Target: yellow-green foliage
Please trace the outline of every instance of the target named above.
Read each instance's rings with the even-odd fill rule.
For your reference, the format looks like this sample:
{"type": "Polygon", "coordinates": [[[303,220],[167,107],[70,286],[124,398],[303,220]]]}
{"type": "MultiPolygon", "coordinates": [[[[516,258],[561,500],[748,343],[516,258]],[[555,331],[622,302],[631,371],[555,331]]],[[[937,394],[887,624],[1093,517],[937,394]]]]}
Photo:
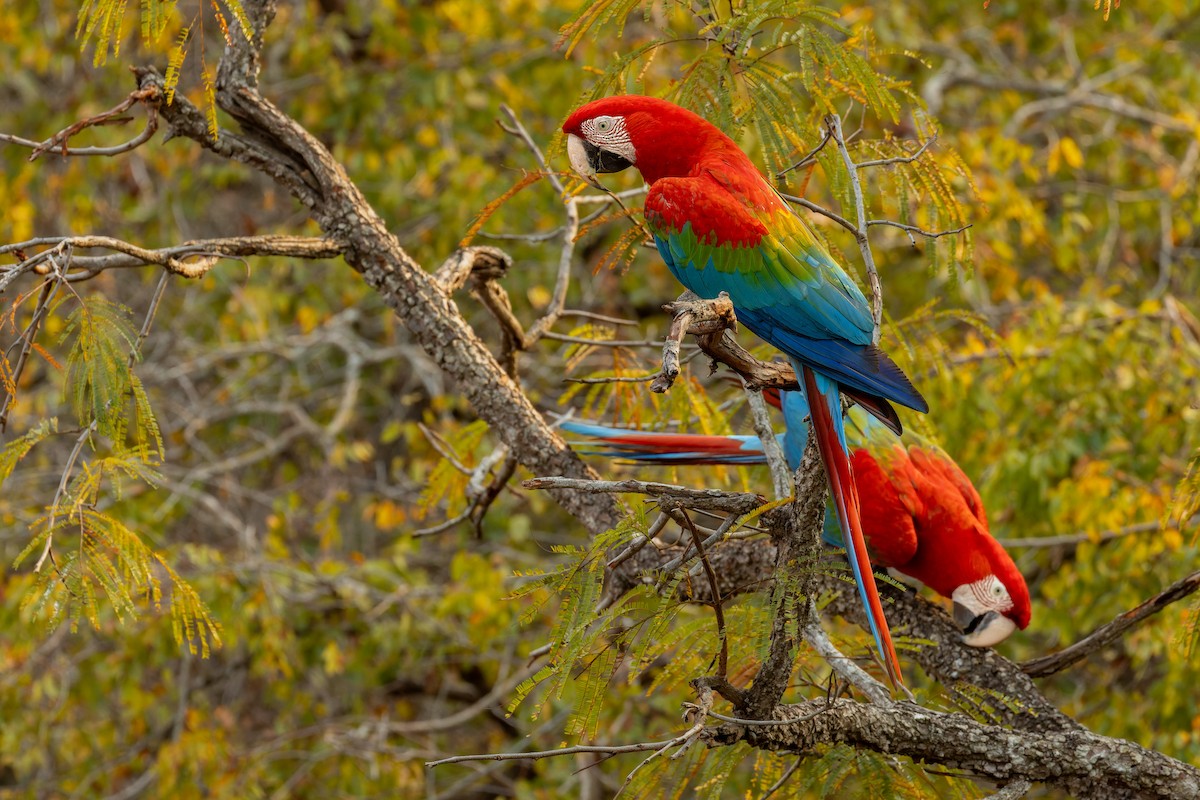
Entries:
{"type": "MultiPolygon", "coordinates": [[[[14,391],[0,449],[0,785],[13,776],[17,796],[109,796],[132,791],[169,797],[420,796],[483,791],[533,798],[582,795],[581,782],[600,774],[600,792],[619,785],[647,753],[626,754],[588,766],[573,758],[426,769],[440,755],[666,739],[678,733],[691,678],[711,672],[720,642],[711,610],[673,600],[680,571],[598,613],[603,560],[654,524],[655,512],[630,495],[628,521],[595,543],[544,494],[509,484],[480,525],[411,536],[466,509],[466,478],[419,429],[422,423],[472,470],[498,443],[372,290],[340,262],[224,262],[199,281],[172,280],[138,362],[128,360],[158,276],[128,268],[60,286],[19,376],[14,373],[44,276],[24,276],[1,297],[0,400],[14,391]],[[556,647],[543,673],[512,692],[537,648],[556,647]]],[[[867,216],[943,231],[970,224],[968,233],[931,240],[881,225],[869,230],[885,293],[884,343],[930,400],[934,413],[903,419],[936,439],[980,486],[995,534],[1008,541],[1034,595],[1033,623],[999,648],[1018,661],[1071,642],[1197,568],[1199,213],[1194,154],[1199,86],[1191,3],[1039,9],[1014,1],[857,4],[440,0],[436,3],[282,3],[266,39],[263,91],[330,148],[410,254],[432,270],[469,234],[515,257],[504,283],[517,317],[527,324],[551,302],[565,209],[526,146],[494,124],[507,103],[565,178],[560,123],[581,100],[622,90],[652,93],[689,105],[733,134],[763,169],[778,175],[821,142],[823,115],[838,112],[856,161],[906,156],[938,134],[921,159],[863,171],[867,216]],[[1029,540],[1076,535],[1081,546],[1027,546],[1029,540]]],[[[670,394],[650,396],[643,382],[574,385],[563,378],[645,377],[658,370],[659,348],[608,344],[662,338],[678,285],[643,241],[636,193],[582,225],[566,305],[636,324],[565,315],[553,331],[602,341],[589,345],[545,339],[518,360],[520,384],[540,408],[650,429],[749,434],[742,394],[684,347],[685,371],[670,394]]],[[[27,148],[0,146],[0,244],[67,232],[112,234],[149,248],[217,234],[318,232],[284,190],[183,140],[163,141],[111,159],[27,159],[27,148]]],[[[153,63],[212,120],[217,58],[247,21],[239,3],[11,3],[0,23],[12,67],[0,76],[7,132],[38,141],[121,100],[133,88],[125,64],[153,63]]],[[[1043,687],[1049,698],[1091,728],[1197,762],[1195,608],[1181,604],[1043,687]]],[[[806,755],[778,796],[975,797],[990,790],[904,762],[833,747],[806,755]]],[[[698,747],[639,769],[626,796],[761,797],[795,762],[794,756],[698,747]]],[[[731,680],[744,687],[758,668],[782,586],[726,604],[731,680]]],[[[839,155],[827,144],[812,163],[777,176],[778,186],[853,219],[849,182],[839,155]]],[[[671,468],[649,472],[596,460],[603,477],[640,477],[768,493],[762,468],[671,468]]],[[[829,667],[803,648],[788,699],[824,696],[829,667]]],[[[849,270],[861,274],[857,243],[827,218],[802,211],[849,270]]],[[[89,128],[71,140],[78,146],[126,143],[144,120],[136,105],[128,123],[89,128]]],[[[464,290],[454,300],[489,347],[502,341],[492,318],[464,290]]],[[[852,656],[869,652],[869,636],[831,619],[833,641],[852,656]]],[[[1006,702],[1002,696],[970,692],[955,699],[974,714],[1006,702]]],[[[952,704],[911,669],[917,698],[935,708],[952,704]]],[[[632,171],[605,178],[614,189],[641,189],[632,171]]],[[[816,568],[845,575],[832,555],[816,568]]]]}

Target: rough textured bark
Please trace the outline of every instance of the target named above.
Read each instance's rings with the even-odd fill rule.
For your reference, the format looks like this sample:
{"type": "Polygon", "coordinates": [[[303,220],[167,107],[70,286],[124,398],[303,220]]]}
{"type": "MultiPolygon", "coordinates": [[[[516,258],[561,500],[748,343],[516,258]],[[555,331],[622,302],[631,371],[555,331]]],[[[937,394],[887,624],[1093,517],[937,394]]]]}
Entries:
{"type": "Polygon", "coordinates": [[[740,740],[760,749],[806,752],[821,744],[843,743],[889,754],[930,761],[977,776],[1003,781],[1025,779],[1055,785],[1080,798],[1158,798],[1181,800],[1200,797],[1200,771],[1131,742],[1099,736],[1083,729],[1043,732],[1018,731],[982,724],[964,715],[937,712],[907,703],[865,704],[844,699],[822,700],[776,707],[772,719],[797,721],[795,725],[773,726],[722,725],[709,734],[713,744],[730,744],[740,740]]]}
{"type": "MultiPolygon", "coordinates": [[[[989,715],[994,722],[1026,730],[1049,731],[1082,728],[1078,723],[1051,705],[1021,667],[992,649],[971,647],[963,643],[961,633],[943,608],[919,595],[880,584],[886,613],[895,635],[931,641],[933,645],[904,648],[902,661],[915,661],[926,674],[956,694],[961,703],[969,704],[989,715]],[[989,703],[988,692],[997,696],[989,703]],[[975,686],[983,692],[968,689],[975,686]]],[[[766,588],[772,579],[777,549],[768,539],[730,541],[708,553],[719,580],[719,589],[723,597],[766,588]]],[[[852,585],[825,571],[814,572],[815,590],[831,599],[825,610],[865,626],[866,622],[852,585]]],[[[651,550],[638,561],[643,569],[653,571],[656,561],[661,564],[674,557],[674,551],[651,550]]],[[[692,597],[703,604],[711,601],[705,582],[691,583],[692,597]]],[[[622,583],[632,585],[634,580],[623,574],[622,583]]],[[[626,573],[625,564],[618,571],[626,573]]]]}

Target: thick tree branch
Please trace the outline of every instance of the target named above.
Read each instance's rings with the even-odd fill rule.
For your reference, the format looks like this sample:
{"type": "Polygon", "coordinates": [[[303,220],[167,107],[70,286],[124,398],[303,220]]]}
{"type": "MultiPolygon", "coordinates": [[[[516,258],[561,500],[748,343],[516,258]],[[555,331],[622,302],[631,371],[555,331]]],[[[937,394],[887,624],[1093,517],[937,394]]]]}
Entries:
{"type": "Polygon", "coordinates": [[[964,715],[937,712],[907,703],[865,704],[845,699],[823,699],[775,707],[772,719],[797,721],[791,726],[748,726],[726,724],[705,733],[711,744],[728,745],[740,740],[760,749],[807,753],[818,745],[841,743],[942,766],[1001,782],[1021,780],[1052,784],[1079,798],[1160,798],[1174,800],[1200,799],[1200,770],[1128,741],[1105,737],[1080,729],[1041,732],[1017,731],[981,723],[964,715]]]}
{"type": "MultiPolygon", "coordinates": [[[[1079,724],[1053,706],[1021,668],[992,649],[971,647],[963,643],[961,632],[940,606],[912,592],[897,590],[886,584],[879,585],[893,634],[932,644],[902,647],[905,659],[916,663],[964,704],[984,708],[994,722],[1022,729],[1046,731],[1080,728],[1079,724]]],[[[776,547],[770,540],[729,540],[707,553],[718,578],[721,596],[727,598],[736,594],[770,589],[777,559],[776,547]]],[[[827,613],[837,614],[865,628],[867,624],[852,583],[827,570],[814,570],[815,596],[828,597],[827,613]]],[[[678,548],[657,549],[645,548],[609,572],[609,591],[619,587],[623,592],[643,582],[643,574],[653,574],[677,556],[678,548]]],[[[689,588],[692,598],[701,603],[711,602],[705,582],[692,582],[689,588]]],[[[764,524],[771,525],[781,510],[765,515],[764,524]]]]}
{"type": "Polygon", "coordinates": [[[775,551],[774,570],[776,574],[787,575],[788,579],[776,583],[776,599],[769,654],[737,709],[739,715],[755,719],[766,719],[779,701],[790,682],[802,626],[820,624],[810,600],[818,595],[818,572],[816,568],[821,548],[820,540],[826,495],[825,473],[817,449],[815,436],[810,436],[800,464],[794,476],[795,501],[780,509],[771,532],[775,551]]]}
{"type": "MultiPolygon", "coordinates": [[[[258,50],[262,31],[274,14],[274,2],[263,0],[244,4],[256,31],[254,42],[247,42],[235,27],[230,30],[231,41],[218,71],[217,104],[237,119],[244,131],[242,136],[222,130],[215,139],[209,137],[202,113],[179,94],[171,105],[160,104],[158,110],[173,136],[187,137],[219,155],[253,167],[274,179],[302,203],[330,238],[343,244],[344,259],[386,300],[425,351],[451,377],[497,437],[507,445],[516,461],[537,474],[550,474],[589,479],[597,477],[550,428],[519,387],[500,366],[435,279],[407,254],[331,153],[318,140],[259,93],[257,87],[258,50]]],[[[555,490],[551,494],[593,533],[613,528],[619,518],[617,503],[608,495],[555,490]]],[[[162,76],[151,67],[134,70],[140,89],[163,86],[162,76]]]]}

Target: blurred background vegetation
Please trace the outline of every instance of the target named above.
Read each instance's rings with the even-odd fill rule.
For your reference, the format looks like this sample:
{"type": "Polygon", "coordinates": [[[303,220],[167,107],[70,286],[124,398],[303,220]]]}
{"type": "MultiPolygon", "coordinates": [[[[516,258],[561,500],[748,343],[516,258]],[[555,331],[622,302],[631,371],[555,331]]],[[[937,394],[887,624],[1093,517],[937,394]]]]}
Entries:
{"type": "MultiPolygon", "coordinates": [[[[567,169],[557,126],[583,99],[629,90],[674,97],[724,126],[767,168],[779,171],[818,144],[823,113],[842,113],[859,160],[913,150],[937,131],[924,168],[876,170],[867,185],[870,215],[943,231],[970,223],[968,233],[933,240],[884,226],[871,229],[890,322],[884,334],[935,409],[927,420],[904,419],[934,436],[978,484],[998,539],[1009,541],[1034,597],[1033,624],[1000,647],[1016,661],[1063,646],[1197,568],[1195,457],[1200,441],[1200,201],[1195,190],[1200,144],[1200,12],[1187,0],[1095,10],[1090,1],[877,3],[869,6],[787,3],[760,19],[743,5],[524,0],[360,3],[284,1],[266,39],[263,91],[331,148],[408,250],[430,269],[455,249],[482,210],[538,167],[530,149],[496,125],[506,103],[560,170],[567,169]]],[[[371,290],[340,262],[227,261],[197,282],[171,281],[137,369],[164,436],[159,477],[99,501],[189,581],[221,627],[222,647],[203,659],[175,639],[170,615],[143,601],[133,618],[100,602],[96,620],[49,627],[50,610],[25,603],[36,583],[31,557],[14,566],[53,497],[72,443],[64,336],[73,296],[43,324],[41,355],[23,375],[0,445],[56,415],[64,432],[34,449],[2,485],[0,527],[0,797],[609,797],[638,758],[512,762],[426,771],[424,760],[458,753],[558,746],[578,697],[532,697],[506,717],[501,708],[552,624],[557,605],[512,595],[515,573],[554,568],[585,533],[547,498],[519,489],[502,494],[481,524],[419,534],[464,510],[467,477],[447,464],[435,441],[470,469],[495,447],[471,411],[371,290]],[[452,714],[478,706],[464,726],[452,714]]],[[[318,234],[301,209],[259,175],[162,136],[117,159],[27,159],[25,148],[0,146],[0,244],[55,234],[106,233],[149,247],[198,238],[268,232],[318,234]]],[[[222,35],[208,4],[180,3],[160,42],[142,43],[131,9],[120,53],[98,68],[75,37],[76,2],[9,4],[0,20],[9,69],[0,75],[0,131],[37,140],[120,101],[134,86],[124,64],[163,63],[180,26],[200,19],[179,89],[202,103],[202,70],[216,68],[222,35]]],[[[1087,726],[1195,763],[1200,759],[1195,604],[1172,607],[1111,649],[1040,685],[1052,700],[1087,726]]],[[[580,387],[562,376],[649,373],[657,349],[597,347],[548,338],[520,360],[524,388],[544,409],[632,423],[746,433],[737,393],[696,361],[682,388],[661,399],[637,384],[580,387]]],[[[653,251],[638,247],[619,213],[588,225],[579,242],[567,307],[639,322],[615,328],[572,314],[555,328],[562,335],[653,339],[666,331],[660,306],[679,291],[653,251]]],[[[502,245],[517,264],[504,281],[520,319],[532,320],[551,298],[560,242],[486,237],[551,232],[564,223],[562,198],[542,179],[494,208],[474,242],[502,245]]],[[[702,670],[712,651],[680,652],[665,676],[611,681],[589,739],[618,743],[662,738],[676,727],[690,669],[702,670]]],[[[835,747],[807,766],[800,783],[814,796],[980,796],[982,789],[835,747]]],[[[646,789],[646,796],[764,792],[791,760],[733,750],[744,761],[726,784],[708,782],[699,753],[646,789]]],[[[137,328],[159,277],[147,269],[110,271],[74,288],[127,306],[137,328]]],[[[831,152],[811,168],[786,174],[780,186],[849,217],[847,187],[831,152]]],[[[689,485],[769,486],[760,469],[663,473],[689,485]]],[[[30,282],[1,294],[6,353],[28,320],[30,282]]],[[[854,239],[827,220],[809,215],[848,266],[862,266],[854,239]]],[[[489,343],[500,331],[480,305],[463,295],[459,304],[489,343]]],[[[863,654],[866,636],[838,628],[841,646],[863,654]]],[[[706,610],[683,610],[679,624],[709,625],[706,610]]],[[[93,138],[123,142],[140,120],[93,138]]],[[[826,672],[815,658],[800,674],[819,684],[826,672]]],[[[613,189],[637,189],[633,174],[612,176],[613,189]]]]}

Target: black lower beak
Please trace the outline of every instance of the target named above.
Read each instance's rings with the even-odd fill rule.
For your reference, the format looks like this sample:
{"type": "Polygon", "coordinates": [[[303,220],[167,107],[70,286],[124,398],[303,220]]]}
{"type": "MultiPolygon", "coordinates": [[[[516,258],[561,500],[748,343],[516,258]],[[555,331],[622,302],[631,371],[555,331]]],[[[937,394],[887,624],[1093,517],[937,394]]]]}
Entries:
{"type": "Polygon", "coordinates": [[[980,625],[984,620],[986,615],[976,615],[964,606],[956,602],[953,605],[953,617],[955,622],[964,633],[966,635],[973,633],[980,625]]]}
{"type": "Polygon", "coordinates": [[[602,149],[584,139],[583,145],[589,164],[596,173],[612,173],[619,172],[632,166],[632,162],[617,154],[602,149]]]}

